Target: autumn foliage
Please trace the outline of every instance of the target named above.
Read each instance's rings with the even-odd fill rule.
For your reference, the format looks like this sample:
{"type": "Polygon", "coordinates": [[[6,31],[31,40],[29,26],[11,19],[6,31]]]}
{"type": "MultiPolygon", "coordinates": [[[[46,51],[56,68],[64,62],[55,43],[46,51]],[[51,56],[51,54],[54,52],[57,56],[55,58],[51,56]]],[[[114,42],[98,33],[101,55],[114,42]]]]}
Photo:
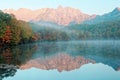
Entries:
{"type": "Polygon", "coordinates": [[[10,43],[11,39],[11,31],[9,26],[7,26],[6,29],[5,33],[2,39],[3,43],[10,43]]]}
{"type": "Polygon", "coordinates": [[[18,20],[13,16],[15,15],[9,15],[11,14],[3,13],[1,10],[0,13],[0,48],[1,46],[16,45],[26,43],[31,41],[33,36],[33,32],[28,23],[24,21],[18,20]]]}

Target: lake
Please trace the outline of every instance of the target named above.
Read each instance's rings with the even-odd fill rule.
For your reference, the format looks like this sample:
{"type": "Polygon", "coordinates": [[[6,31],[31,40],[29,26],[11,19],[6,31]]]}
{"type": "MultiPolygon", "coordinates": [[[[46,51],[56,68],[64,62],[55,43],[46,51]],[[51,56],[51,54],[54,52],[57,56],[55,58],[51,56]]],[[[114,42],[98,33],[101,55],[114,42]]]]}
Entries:
{"type": "Polygon", "coordinates": [[[109,40],[111,41],[105,40],[100,40],[102,41],[97,40],[95,41],[71,41],[63,42],[65,41],[57,42],[38,42],[24,45],[20,45],[15,47],[0,49],[0,80],[120,80],[120,41],[118,40],[109,40]]]}

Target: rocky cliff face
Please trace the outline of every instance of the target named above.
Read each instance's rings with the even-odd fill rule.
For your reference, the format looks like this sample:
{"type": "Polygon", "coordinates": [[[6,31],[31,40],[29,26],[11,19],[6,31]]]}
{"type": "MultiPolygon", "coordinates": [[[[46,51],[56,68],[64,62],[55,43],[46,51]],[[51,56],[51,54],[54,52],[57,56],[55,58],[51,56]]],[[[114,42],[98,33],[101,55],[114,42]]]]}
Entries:
{"type": "Polygon", "coordinates": [[[50,8],[44,8],[36,10],[32,10],[23,8],[21,8],[17,10],[10,9],[8,10],[4,10],[4,12],[13,14],[15,15],[17,19],[27,21],[38,21],[42,20],[45,21],[49,21],[57,23],[61,25],[67,25],[71,22],[75,21],[76,23],[80,23],[86,20],[88,20],[95,17],[96,16],[91,16],[81,12],[80,10],[68,7],[64,7],[60,6],[56,9],[50,8]]]}

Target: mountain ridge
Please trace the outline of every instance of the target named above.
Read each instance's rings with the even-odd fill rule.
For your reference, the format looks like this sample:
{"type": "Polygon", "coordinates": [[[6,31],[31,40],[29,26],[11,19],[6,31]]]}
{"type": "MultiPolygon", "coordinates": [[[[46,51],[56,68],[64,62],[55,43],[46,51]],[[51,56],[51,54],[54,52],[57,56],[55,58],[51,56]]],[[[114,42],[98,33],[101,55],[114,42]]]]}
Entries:
{"type": "Polygon", "coordinates": [[[56,9],[52,8],[43,8],[35,10],[28,9],[24,8],[21,8],[17,10],[12,9],[8,10],[10,9],[7,10],[7,9],[3,11],[6,13],[14,14],[17,19],[19,20],[23,20],[28,22],[32,21],[39,22],[41,21],[48,22],[56,23],[60,25],[64,25],[65,26],[70,24],[74,22],[76,24],[84,23],[91,24],[96,23],[94,24],[106,21],[115,20],[120,19],[119,16],[120,18],[120,8],[118,7],[117,7],[112,11],[107,13],[100,16],[101,15],[97,15],[95,14],[91,15],[84,13],[78,9],[76,9],[69,7],[58,6],[56,9]]]}
{"type": "Polygon", "coordinates": [[[45,21],[49,21],[57,23],[61,25],[67,25],[71,22],[75,21],[76,23],[80,23],[86,20],[87,20],[91,19],[95,17],[95,15],[89,15],[82,12],[78,9],[75,9],[70,7],[66,7],[58,6],[59,7],[55,9],[51,8],[42,8],[37,10],[33,10],[24,8],[21,8],[17,10],[12,9],[8,10],[10,9],[7,10],[7,9],[3,11],[6,13],[14,14],[18,20],[31,21],[31,20],[34,21],[41,21],[41,20],[45,21]]]}

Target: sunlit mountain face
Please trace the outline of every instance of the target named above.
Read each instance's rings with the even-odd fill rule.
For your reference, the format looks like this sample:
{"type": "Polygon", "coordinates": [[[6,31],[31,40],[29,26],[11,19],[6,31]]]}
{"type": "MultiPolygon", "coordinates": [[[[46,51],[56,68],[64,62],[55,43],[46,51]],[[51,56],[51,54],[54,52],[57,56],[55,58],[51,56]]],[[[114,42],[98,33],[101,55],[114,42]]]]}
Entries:
{"type": "Polygon", "coordinates": [[[50,8],[43,8],[36,10],[32,10],[24,8],[21,8],[17,10],[12,9],[4,10],[4,12],[10,13],[15,15],[17,19],[27,21],[38,21],[36,22],[41,21],[47,21],[56,23],[60,25],[66,25],[70,24],[70,23],[75,21],[76,23],[80,23],[86,20],[87,20],[91,19],[95,17],[95,15],[89,15],[82,12],[78,9],[76,9],[69,7],[64,7],[60,6],[56,9],[50,8]]]}

